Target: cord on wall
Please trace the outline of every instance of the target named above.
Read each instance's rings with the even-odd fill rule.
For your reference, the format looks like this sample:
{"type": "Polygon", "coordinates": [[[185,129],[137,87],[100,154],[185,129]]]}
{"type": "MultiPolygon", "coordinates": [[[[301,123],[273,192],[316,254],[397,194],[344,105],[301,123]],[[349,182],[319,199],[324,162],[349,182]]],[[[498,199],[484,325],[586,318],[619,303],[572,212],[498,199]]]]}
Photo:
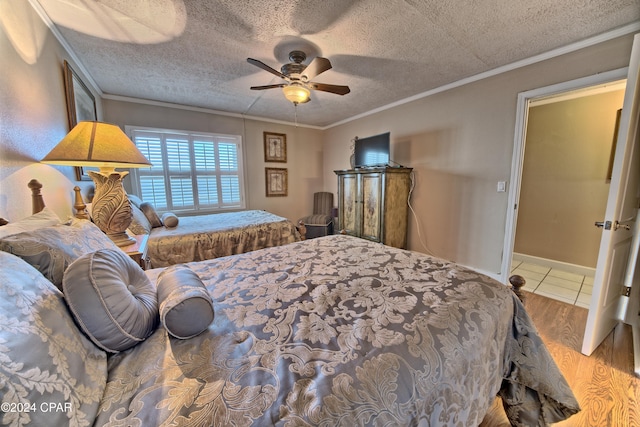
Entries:
{"type": "Polygon", "coordinates": [[[410,201],[415,185],[415,171],[411,170],[410,177],[411,183],[407,201],[408,206],[413,215],[417,228],[418,235],[420,242],[422,246],[425,250],[427,254],[434,256],[433,252],[429,249],[426,243],[423,238],[420,228],[420,224],[416,213],[410,201]]]}

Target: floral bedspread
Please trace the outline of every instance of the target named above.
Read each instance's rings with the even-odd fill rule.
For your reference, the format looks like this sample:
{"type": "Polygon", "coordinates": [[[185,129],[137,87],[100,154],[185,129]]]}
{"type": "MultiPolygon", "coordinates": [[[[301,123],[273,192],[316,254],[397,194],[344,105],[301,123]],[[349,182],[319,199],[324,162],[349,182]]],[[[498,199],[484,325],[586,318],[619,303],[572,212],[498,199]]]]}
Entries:
{"type": "MultiPolygon", "coordinates": [[[[214,300],[215,318],[208,330],[189,340],[170,339],[162,326],[142,344],[108,359],[108,384],[94,425],[187,426],[446,426],[478,426],[498,392],[503,394],[509,405],[508,412],[514,425],[546,425],[579,411],[578,404],[520,303],[506,286],[478,273],[446,261],[348,236],[330,236],[213,260],[187,264],[202,278],[214,300]]],[[[147,271],[153,281],[160,270],[147,271]]]]}
{"type": "Polygon", "coordinates": [[[148,242],[148,254],[152,267],[157,268],[181,263],[211,259],[299,241],[300,236],[294,224],[286,218],[262,210],[249,210],[245,211],[180,217],[178,226],[174,228],[158,227],[152,229],[148,242]]]}

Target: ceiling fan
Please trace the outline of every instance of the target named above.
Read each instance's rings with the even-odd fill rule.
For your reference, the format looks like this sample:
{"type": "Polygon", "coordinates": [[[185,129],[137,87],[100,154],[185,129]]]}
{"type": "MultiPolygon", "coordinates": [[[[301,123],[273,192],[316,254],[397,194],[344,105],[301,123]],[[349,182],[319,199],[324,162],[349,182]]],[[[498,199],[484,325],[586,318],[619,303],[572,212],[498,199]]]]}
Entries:
{"type": "Polygon", "coordinates": [[[348,86],[337,85],[312,82],[311,80],[318,75],[332,68],[330,61],[322,57],[316,57],[307,65],[303,64],[306,58],[306,54],[299,50],[295,50],[289,53],[289,59],[291,63],[286,64],[281,67],[281,71],[278,71],[262,62],[252,58],[246,58],[249,63],[269,72],[285,80],[286,83],[275,84],[259,86],[253,86],[249,89],[256,90],[262,90],[276,88],[282,88],[286,98],[296,105],[300,103],[307,103],[310,99],[310,90],[317,90],[342,95],[349,94],[350,90],[348,86]]]}

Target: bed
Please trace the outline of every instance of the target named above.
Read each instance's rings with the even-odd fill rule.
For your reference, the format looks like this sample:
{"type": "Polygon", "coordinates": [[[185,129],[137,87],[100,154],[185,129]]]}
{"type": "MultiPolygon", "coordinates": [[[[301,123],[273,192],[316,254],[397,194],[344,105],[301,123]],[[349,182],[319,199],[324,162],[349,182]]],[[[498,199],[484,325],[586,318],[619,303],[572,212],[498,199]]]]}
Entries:
{"type": "Polygon", "coordinates": [[[541,340],[519,299],[508,287],[474,271],[440,259],[343,235],[333,235],[231,256],[145,271],[107,242],[100,242],[91,222],[76,220],[73,224],[48,226],[28,232],[41,235],[47,227],[74,227],[61,234],[72,241],[85,232],[92,244],[75,252],[64,269],[62,292],[47,276],[16,255],[0,251],[0,347],[3,360],[0,369],[1,423],[14,425],[33,425],[254,426],[409,426],[477,426],[498,394],[513,425],[544,425],[567,418],[579,410],[578,403],[541,340]],[[120,291],[127,294],[141,282],[147,296],[134,295],[144,306],[145,321],[137,320],[129,333],[142,337],[125,348],[110,348],[117,331],[99,340],[86,324],[96,321],[99,309],[83,314],[76,293],[102,286],[92,269],[102,262],[111,273],[127,270],[137,279],[126,280],[120,291]],[[148,331],[140,334],[135,329],[142,323],[148,323],[148,331]],[[88,267],[88,278],[80,281],[88,267]]]}
{"type": "Polygon", "coordinates": [[[192,261],[199,261],[247,252],[268,247],[283,245],[301,240],[301,236],[296,227],[291,221],[283,217],[261,210],[244,211],[180,217],[179,225],[175,227],[156,226],[150,229],[148,241],[148,255],[150,263],[153,268],[162,267],[192,261]]]}
{"type": "MultiPolygon", "coordinates": [[[[302,236],[294,223],[286,218],[261,210],[252,210],[180,217],[169,213],[159,214],[151,204],[144,202],[135,196],[129,195],[133,213],[133,221],[130,228],[132,234],[148,234],[147,247],[148,263],[154,268],[163,267],[186,262],[199,261],[246,252],[268,247],[277,246],[301,240],[302,236]]],[[[80,218],[87,218],[83,209],[76,216],[80,218]]],[[[76,205],[79,195],[79,188],[76,192],[76,205]]]]}

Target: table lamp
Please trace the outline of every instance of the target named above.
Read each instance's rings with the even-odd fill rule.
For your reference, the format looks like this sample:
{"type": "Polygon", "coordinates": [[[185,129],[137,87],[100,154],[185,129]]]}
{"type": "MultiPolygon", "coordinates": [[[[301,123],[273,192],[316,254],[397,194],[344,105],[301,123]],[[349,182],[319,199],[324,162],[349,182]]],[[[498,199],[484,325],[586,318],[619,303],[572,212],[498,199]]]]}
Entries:
{"type": "Polygon", "coordinates": [[[119,246],[125,246],[136,242],[126,232],[132,220],[132,211],[127,194],[122,184],[122,179],[127,175],[129,171],[115,171],[115,168],[130,168],[151,167],[151,164],[121,129],[117,125],[94,121],[81,121],[42,159],[43,163],[58,165],[99,167],[99,171],[87,171],[88,175],[92,178],[95,184],[95,193],[92,203],[92,221],[119,246]]]}

